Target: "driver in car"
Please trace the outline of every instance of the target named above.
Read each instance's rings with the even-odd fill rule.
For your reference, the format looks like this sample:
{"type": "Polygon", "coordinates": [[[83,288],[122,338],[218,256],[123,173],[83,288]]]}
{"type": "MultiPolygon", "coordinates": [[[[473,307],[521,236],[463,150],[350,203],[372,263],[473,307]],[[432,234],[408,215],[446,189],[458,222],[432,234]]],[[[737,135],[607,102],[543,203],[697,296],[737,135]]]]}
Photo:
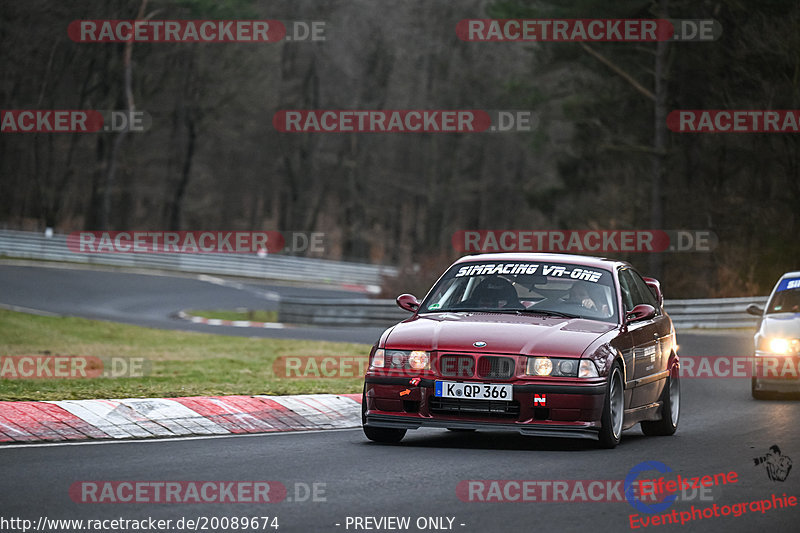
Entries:
{"type": "Polygon", "coordinates": [[[576,282],[570,289],[566,299],[564,301],[571,304],[579,305],[587,310],[599,313],[608,314],[609,310],[607,305],[603,304],[598,305],[598,304],[592,296],[586,286],[582,283],[576,282]]]}
{"type": "Polygon", "coordinates": [[[473,293],[466,303],[471,306],[481,309],[524,309],[524,307],[519,301],[517,293],[512,284],[505,279],[495,276],[491,276],[481,281],[475,289],[473,293]]]}

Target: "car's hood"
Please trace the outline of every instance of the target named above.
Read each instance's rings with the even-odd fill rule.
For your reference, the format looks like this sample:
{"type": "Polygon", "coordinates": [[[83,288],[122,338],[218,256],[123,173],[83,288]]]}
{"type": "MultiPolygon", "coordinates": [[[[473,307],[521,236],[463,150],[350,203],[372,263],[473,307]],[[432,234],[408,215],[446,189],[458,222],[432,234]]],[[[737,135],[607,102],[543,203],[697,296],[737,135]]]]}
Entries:
{"type": "Polygon", "coordinates": [[[761,327],[761,334],[766,337],[776,337],[792,339],[796,338],[800,338],[800,313],[772,313],[764,316],[761,327]]]}
{"type": "Polygon", "coordinates": [[[399,324],[392,329],[385,344],[386,348],[516,354],[579,357],[593,341],[603,334],[615,329],[617,325],[583,319],[568,319],[527,315],[523,316],[494,313],[437,313],[422,315],[399,324]],[[475,347],[473,342],[486,342],[485,347],[475,347]]]}

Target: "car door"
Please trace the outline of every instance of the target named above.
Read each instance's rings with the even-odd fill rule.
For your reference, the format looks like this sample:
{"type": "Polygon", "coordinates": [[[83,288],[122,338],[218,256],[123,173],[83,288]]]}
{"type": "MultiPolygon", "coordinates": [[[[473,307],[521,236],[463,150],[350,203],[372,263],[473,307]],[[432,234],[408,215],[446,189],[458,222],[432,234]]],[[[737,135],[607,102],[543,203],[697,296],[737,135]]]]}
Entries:
{"type": "Polygon", "coordinates": [[[632,361],[633,368],[628,368],[628,386],[632,387],[631,407],[643,406],[657,401],[663,387],[662,364],[660,350],[660,325],[667,319],[660,312],[654,297],[640,276],[632,268],[624,267],[619,269],[619,280],[622,293],[623,309],[626,314],[639,304],[653,305],[657,310],[657,314],[653,319],[641,320],[627,324],[627,344],[630,351],[624,359],[632,361]]]}
{"type": "Polygon", "coordinates": [[[641,275],[633,269],[630,269],[636,284],[643,297],[645,303],[653,306],[656,310],[656,315],[653,320],[653,325],[655,326],[656,344],[657,351],[656,356],[657,369],[661,378],[666,378],[667,367],[675,342],[673,329],[670,321],[667,315],[663,311],[661,304],[656,296],[646,283],[641,275]]]}

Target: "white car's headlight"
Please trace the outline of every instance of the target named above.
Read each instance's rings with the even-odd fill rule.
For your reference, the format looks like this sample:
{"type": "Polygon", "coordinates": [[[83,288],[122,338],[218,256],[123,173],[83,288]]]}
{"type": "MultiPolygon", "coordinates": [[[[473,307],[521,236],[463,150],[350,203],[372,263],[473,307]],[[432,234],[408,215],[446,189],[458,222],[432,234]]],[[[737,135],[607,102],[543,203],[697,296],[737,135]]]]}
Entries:
{"type": "Polygon", "coordinates": [[[767,352],[774,355],[789,355],[800,351],[800,342],[796,339],[789,339],[778,337],[761,337],[758,344],[758,350],[762,352],[767,352]]]}
{"type": "Polygon", "coordinates": [[[790,349],[790,343],[787,339],[779,338],[770,339],[769,344],[770,352],[777,354],[785,354],[789,353],[790,349]]]}

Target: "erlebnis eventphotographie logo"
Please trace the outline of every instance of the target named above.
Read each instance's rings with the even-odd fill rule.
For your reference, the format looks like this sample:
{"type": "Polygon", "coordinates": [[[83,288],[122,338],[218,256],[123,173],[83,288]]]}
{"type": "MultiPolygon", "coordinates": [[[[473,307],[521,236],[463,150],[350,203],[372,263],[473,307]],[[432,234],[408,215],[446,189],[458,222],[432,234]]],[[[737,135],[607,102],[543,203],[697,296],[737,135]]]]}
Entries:
{"type": "Polygon", "coordinates": [[[756,466],[764,464],[769,479],[773,481],[785,481],[792,467],[792,460],[787,456],[782,454],[779,447],[773,444],[765,455],[753,459],[756,466]]]}

